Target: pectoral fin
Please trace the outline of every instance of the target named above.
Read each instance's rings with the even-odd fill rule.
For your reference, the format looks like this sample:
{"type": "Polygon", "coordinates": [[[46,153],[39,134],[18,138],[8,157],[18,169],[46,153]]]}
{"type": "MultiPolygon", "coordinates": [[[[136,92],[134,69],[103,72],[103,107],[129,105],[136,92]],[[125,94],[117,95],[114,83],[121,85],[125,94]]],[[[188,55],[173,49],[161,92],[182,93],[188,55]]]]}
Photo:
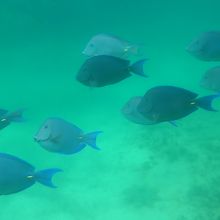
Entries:
{"type": "Polygon", "coordinates": [[[56,144],[59,143],[60,139],[61,139],[62,135],[58,135],[54,137],[50,137],[49,141],[50,140],[52,142],[56,144]]]}

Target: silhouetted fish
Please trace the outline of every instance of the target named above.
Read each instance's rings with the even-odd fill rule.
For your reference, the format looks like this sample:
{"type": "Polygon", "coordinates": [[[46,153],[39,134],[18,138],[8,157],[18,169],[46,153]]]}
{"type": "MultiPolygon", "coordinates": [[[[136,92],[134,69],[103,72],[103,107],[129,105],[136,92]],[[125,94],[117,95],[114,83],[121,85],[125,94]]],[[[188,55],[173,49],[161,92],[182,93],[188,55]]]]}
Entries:
{"type": "Polygon", "coordinates": [[[173,121],[184,117],[192,113],[200,108],[205,109],[209,111],[215,111],[211,105],[213,99],[220,97],[219,93],[216,95],[204,96],[206,97],[197,98],[198,94],[192,92],[184,89],[172,86],[158,86],[148,90],[137,107],[138,112],[139,112],[145,117],[150,120],[158,123],[165,121],[173,121]]]}
{"type": "Polygon", "coordinates": [[[188,52],[197,58],[204,61],[220,61],[220,31],[211,31],[203,33],[190,43],[190,44],[186,49],[188,52]]]}
{"type": "Polygon", "coordinates": [[[101,87],[119,82],[131,76],[131,72],[145,77],[143,69],[143,65],[146,60],[140,60],[132,65],[131,66],[129,61],[114,57],[110,56],[106,56],[105,55],[101,56],[97,56],[87,59],[80,69],[76,77],[77,80],[83,84],[90,87],[101,87]]]}

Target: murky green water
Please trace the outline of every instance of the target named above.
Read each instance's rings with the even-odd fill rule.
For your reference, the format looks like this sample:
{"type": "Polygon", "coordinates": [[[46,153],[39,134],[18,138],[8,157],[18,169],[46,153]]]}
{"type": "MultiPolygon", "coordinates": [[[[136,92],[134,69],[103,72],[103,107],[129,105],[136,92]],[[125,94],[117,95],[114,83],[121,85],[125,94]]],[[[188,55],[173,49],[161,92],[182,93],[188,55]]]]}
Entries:
{"type": "MultiPolygon", "coordinates": [[[[64,172],[56,175],[54,179],[57,189],[51,189],[38,184],[20,193],[0,197],[0,220],[20,219],[41,220],[175,220],[220,220],[220,145],[219,132],[220,114],[201,110],[179,121],[177,128],[166,123],[153,126],[142,126],[134,124],[124,119],[120,112],[121,107],[130,97],[144,94],[150,87],[158,85],[171,85],[180,86],[202,94],[210,94],[210,92],[200,88],[198,83],[203,72],[217,64],[199,61],[187,54],[185,48],[192,38],[204,31],[220,30],[220,2],[216,0],[187,0],[183,1],[147,0],[128,1],[74,0],[40,0],[36,1],[26,0],[0,1],[0,71],[1,75],[0,98],[0,107],[12,110],[22,107],[27,108],[25,115],[28,120],[21,124],[12,124],[0,132],[0,144],[1,152],[5,152],[21,157],[40,169],[55,167],[62,168],[64,172]],[[150,78],[132,77],[117,84],[103,88],[91,89],[79,84],[75,79],[75,75],[85,58],[80,54],[87,42],[93,35],[104,32],[111,33],[131,41],[144,45],[146,56],[149,60],[145,69],[150,78]],[[71,156],[59,155],[47,152],[33,141],[33,136],[43,121],[49,116],[57,116],[73,122],[87,132],[98,130],[104,131],[97,141],[102,151],[96,151],[88,147],[79,153],[71,156]]],[[[220,109],[220,104],[217,100],[214,105],[220,109]]]]}

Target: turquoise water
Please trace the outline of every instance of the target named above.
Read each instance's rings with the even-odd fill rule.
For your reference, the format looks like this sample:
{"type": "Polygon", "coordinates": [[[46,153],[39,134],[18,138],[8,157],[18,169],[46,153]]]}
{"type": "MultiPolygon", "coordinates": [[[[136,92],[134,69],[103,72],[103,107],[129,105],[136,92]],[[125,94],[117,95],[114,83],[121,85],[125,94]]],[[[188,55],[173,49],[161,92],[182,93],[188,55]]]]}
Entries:
{"type": "MultiPolygon", "coordinates": [[[[199,61],[186,52],[185,48],[192,39],[203,31],[219,30],[220,17],[219,12],[220,3],[216,0],[199,0],[171,1],[157,0],[118,1],[84,0],[80,1],[60,0],[40,0],[36,1],[20,0],[0,2],[0,36],[1,108],[13,110],[22,107],[26,108],[25,116],[27,121],[21,124],[12,124],[0,132],[0,151],[15,155],[28,161],[39,169],[54,167],[62,168],[65,172],[55,175],[54,182],[59,188],[51,189],[38,184],[22,192],[0,198],[0,220],[22,219],[61,220],[144,220],[220,220],[220,165],[219,114],[200,110],[177,122],[177,128],[166,123],[150,126],[137,125],[125,120],[119,110],[130,97],[144,94],[150,87],[158,85],[171,85],[180,86],[203,95],[211,93],[199,87],[199,81],[203,72],[217,64],[199,61]],[[76,81],[75,76],[84,59],[81,53],[89,39],[94,35],[102,32],[111,33],[144,46],[144,56],[150,59],[144,67],[149,79],[134,76],[112,86],[94,89],[87,88],[76,81]],[[54,154],[46,151],[33,141],[33,137],[44,120],[52,116],[58,116],[74,123],[87,132],[98,130],[104,131],[97,141],[102,151],[96,151],[89,147],[77,154],[69,156],[54,154]]],[[[215,107],[220,109],[220,101],[215,101],[215,107]]]]}

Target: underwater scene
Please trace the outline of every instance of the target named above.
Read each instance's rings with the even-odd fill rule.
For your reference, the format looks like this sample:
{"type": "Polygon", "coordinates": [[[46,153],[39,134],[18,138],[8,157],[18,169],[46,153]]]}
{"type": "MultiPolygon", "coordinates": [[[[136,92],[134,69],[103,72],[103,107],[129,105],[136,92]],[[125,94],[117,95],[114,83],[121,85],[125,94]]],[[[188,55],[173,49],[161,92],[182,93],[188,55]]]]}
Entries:
{"type": "Polygon", "coordinates": [[[0,101],[0,220],[22,219],[37,220],[201,220],[220,220],[220,33],[220,0],[187,0],[183,1],[167,0],[108,1],[98,0],[11,0],[0,2],[0,70],[1,74],[0,101]]]}

